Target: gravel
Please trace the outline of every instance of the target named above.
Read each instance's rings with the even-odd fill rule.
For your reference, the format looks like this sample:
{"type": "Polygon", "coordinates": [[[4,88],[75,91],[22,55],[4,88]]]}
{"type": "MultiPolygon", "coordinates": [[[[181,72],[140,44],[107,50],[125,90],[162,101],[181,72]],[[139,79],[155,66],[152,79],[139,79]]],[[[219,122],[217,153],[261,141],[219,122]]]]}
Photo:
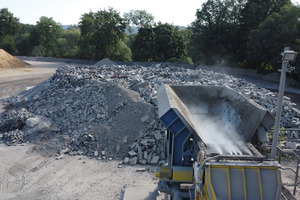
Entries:
{"type": "MultiPolygon", "coordinates": [[[[264,88],[258,87],[244,80],[228,75],[200,69],[190,69],[161,64],[156,64],[149,67],[117,65],[107,61],[108,65],[82,66],[65,66],[57,69],[56,73],[48,80],[38,85],[19,96],[2,100],[8,109],[0,117],[0,134],[5,142],[9,145],[30,141],[38,144],[41,152],[60,154],[68,153],[72,155],[76,154],[92,156],[102,159],[123,158],[125,163],[134,164],[163,164],[165,160],[165,129],[157,117],[156,109],[157,103],[156,94],[158,88],[164,84],[179,85],[209,85],[228,86],[266,108],[275,116],[276,112],[276,93],[264,88]]],[[[284,97],[281,125],[286,128],[300,129],[300,114],[295,105],[288,97],[284,97]]],[[[286,133],[288,137],[299,138],[299,132],[291,130],[286,133]]]]}

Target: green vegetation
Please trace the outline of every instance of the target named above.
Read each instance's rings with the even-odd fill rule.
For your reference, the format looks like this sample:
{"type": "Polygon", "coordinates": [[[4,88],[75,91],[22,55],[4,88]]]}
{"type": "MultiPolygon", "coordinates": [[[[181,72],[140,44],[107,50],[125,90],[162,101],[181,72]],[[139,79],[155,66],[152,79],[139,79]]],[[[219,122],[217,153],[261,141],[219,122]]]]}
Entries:
{"type": "Polygon", "coordinates": [[[15,18],[12,13],[7,10],[9,9],[4,8],[0,10],[0,48],[5,49],[5,50],[13,53],[17,51],[16,47],[15,40],[21,28],[21,25],[18,18],[15,18]]]}
{"type": "Polygon", "coordinates": [[[182,60],[186,59],[186,52],[187,48],[182,34],[180,33],[179,28],[172,25],[166,23],[166,24],[159,23],[152,27],[146,27],[140,28],[138,33],[135,38],[132,45],[133,55],[133,60],[140,61],[166,61],[172,58],[176,58],[177,59],[182,60]]]}
{"type": "Polygon", "coordinates": [[[119,51],[119,47],[123,45],[119,43],[121,43],[125,36],[124,29],[125,31],[126,25],[124,19],[120,16],[118,12],[112,8],[107,9],[109,10],[100,10],[95,13],[91,12],[83,14],[79,23],[79,27],[81,31],[80,40],[79,47],[80,45],[80,57],[90,59],[102,59],[107,57],[113,60],[117,58],[117,55],[119,51]]]}
{"type": "MultiPolygon", "coordinates": [[[[251,0],[207,0],[197,11],[195,21],[188,27],[182,30],[178,27],[167,23],[155,22],[153,15],[143,10],[132,10],[122,16],[114,8],[101,9],[96,12],[83,13],[79,23],[64,30],[61,24],[48,17],[42,16],[36,25],[21,24],[7,8],[1,8],[0,13],[0,47],[15,55],[34,56],[45,56],[69,58],[77,58],[97,60],[107,57],[113,60],[134,61],[150,61],[184,63],[193,63],[209,65],[225,65],[229,66],[255,69],[261,73],[267,73],[275,71],[281,66],[281,57],[280,53],[284,47],[289,46],[296,51],[300,51],[300,7],[292,4],[290,0],[267,0],[263,1],[251,0]]],[[[300,79],[300,56],[298,56],[293,77],[300,79]]]]}

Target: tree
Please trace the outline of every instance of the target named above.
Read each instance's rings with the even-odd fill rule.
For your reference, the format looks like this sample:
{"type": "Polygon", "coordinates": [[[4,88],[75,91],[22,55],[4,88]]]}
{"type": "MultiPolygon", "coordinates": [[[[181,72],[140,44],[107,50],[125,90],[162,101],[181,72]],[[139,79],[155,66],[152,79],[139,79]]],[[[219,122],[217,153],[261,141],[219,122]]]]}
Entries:
{"type": "Polygon", "coordinates": [[[152,27],[143,27],[145,28],[140,28],[133,42],[132,46],[133,60],[142,61],[152,61],[155,49],[154,48],[154,32],[152,27]]]}
{"type": "MultiPolygon", "coordinates": [[[[183,39],[187,48],[187,55],[188,63],[192,64],[193,63],[192,58],[193,57],[201,57],[199,56],[198,56],[196,51],[195,51],[192,39],[192,35],[193,33],[191,28],[189,27],[187,28],[186,28],[180,31],[180,32],[183,37],[183,39]]],[[[201,58],[200,58],[201,60],[203,59],[201,58]]]]}
{"type": "Polygon", "coordinates": [[[291,5],[291,1],[289,0],[248,0],[241,12],[240,22],[239,41],[240,46],[239,47],[239,54],[240,60],[247,59],[247,44],[251,30],[257,29],[258,27],[266,18],[274,13],[279,12],[281,8],[285,5],[291,5]]]}
{"type": "Polygon", "coordinates": [[[63,30],[62,37],[58,39],[59,41],[59,47],[61,55],[61,57],[68,58],[75,58],[78,56],[79,50],[79,49],[80,30],[78,26],[69,26],[67,30],[63,30]]]}
{"type": "Polygon", "coordinates": [[[10,53],[15,53],[17,50],[15,44],[15,39],[21,27],[20,23],[18,18],[15,18],[11,12],[9,12],[7,8],[4,8],[0,10],[0,48],[1,48],[9,52],[10,53]]]}
{"type": "Polygon", "coordinates": [[[186,58],[186,45],[184,41],[183,36],[178,27],[165,23],[166,24],[159,23],[153,27],[148,27],[140,28],[138,33],[133,43],[133,54],[134,60],[145,61],[166,61],[171,58],[184,59],[186,58]]]}
{"type": "MultiPolygon", "coordinates": [[[[46,17],[42,16],[36,25],[36,31],[38,38],[38,44],[40,44],[34,48],[37,49],[45,49],[45,51],[40,51],[42,52],[46,54],[38,55],[34,55],[37,56],[60,57],[59,47],[58,49],[59,42],[58,44],[58,38],[60,38],[62,34],[62,30],[63,30],[60,24],[56,22],[51,18],[46,17]]],[[[35,52],[39,52],[39,51],[35,51],[35,52]]]]}
{"type": "Polygon", "coordinates": [[[120,43],[124,37],[124,32],[126,25],[124,19],[120,17],[119,13],[112,8],[97,11],[96,13],[91,12],[83,14],[79,23],[80,31],[81,29],[80,44],[80,53],[82,58],[93,59],[102,59],[106,57],[113,59],[117,58],[116,57],[117,48],[119,47],[120,43]]]}
{"type": "Polygon", "coordinates": [[[252,30],[249,37],[248,46],[248,60],[251,65],[255,66],[260,72],[268,70],[274,70],[278,69],[281,65],[281,57],[280,52],[282,52],[284,47],[288,46],[295,50],[300,50],[300,40],[299,36],[300,32],[300,24],[299,20],[300,16],[300,8],[291,4],[283,7],[282,8],[279,13],[274,13],[268,17],[259,25],[257,29],[252,30]]]}
{"type": "Polygon", "coordinates": [[[33,25],[25,24],[21,24],[21,30],[19,34],[16,39],[16,46],[18,50],[18,54],[24,56],[30,56],[33,50],[33,48],[39,44],[36,38],[38,38],[38,35],[36,31],[36,27],[33,25]]]}
{"type": "Polygon", "coordinates": [[[128,29],[130,34],[132,34],[132,26],[135,26],[139,28],[146,27],[152,27],[154,24],[154,19],[153,15],[144,10],[130,10],[130,12],[126,13],[124,13],[123,17],[127,23],[128,29]]]}
{"type": "Polygon", "coordinates": [[[184,59],[186,58],[186,45],[184,41],[183,36],[180,32],[178,27],[167,23],[163,24],[162,23],[158,23],[153,29],[154,33],[154,47],[155,51],[154,52],[153,59],[156,61],[165,61],[171,58],[184,59]]]}
{"type": "Polygon", "coordinates": [[[202,8],[197,10],[196,15],[197,19],[192,23],[191,28],[193,33],[192,36],[193,45],[191,47],[192,50],[197,51],[193,53],[193,60],[204,63],[209,65],[216,64],[222,64],[231,63],[235,62],[235,57],[237,49],[238,43],[237,37],[239,24],[240,12],[244,4],[243,0],[209,0],[202,4],[202,8]]]}

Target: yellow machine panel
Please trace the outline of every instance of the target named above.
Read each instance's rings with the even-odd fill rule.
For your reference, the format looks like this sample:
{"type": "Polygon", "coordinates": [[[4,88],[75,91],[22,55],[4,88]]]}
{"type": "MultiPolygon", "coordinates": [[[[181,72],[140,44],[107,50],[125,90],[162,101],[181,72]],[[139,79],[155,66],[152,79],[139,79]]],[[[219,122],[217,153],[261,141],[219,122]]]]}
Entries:
{"type": "Polygon", "coordinates": [[[162,179],[160,180],[169,179],[171,176],[171,168],[169,167],[156,167],[155,172],[155,177],[162,179]]]}
{"type": "Polygon", "coordinates": [[[260,200],[277,199],[280,195],[281,190],[280,185],[281,187],[280,173],[278,168],[274,167],[232,166],[217,166],[211,165],[206,167],[205,172],[205,183],[203,189],[203,193],[201,197],[199,195],[196,199],[202,200],[207,199],[213,200],[216,199],[230,200],[231,199],[246,199],[244,200],[255,199],[260,200]]]}
{"type": "Polygon", "coordinates": [[[193,182],[193,168],[191,167],[180,167],[174,166],[173,168],[172,179],[173,181],[188,182],[193,182]]]}

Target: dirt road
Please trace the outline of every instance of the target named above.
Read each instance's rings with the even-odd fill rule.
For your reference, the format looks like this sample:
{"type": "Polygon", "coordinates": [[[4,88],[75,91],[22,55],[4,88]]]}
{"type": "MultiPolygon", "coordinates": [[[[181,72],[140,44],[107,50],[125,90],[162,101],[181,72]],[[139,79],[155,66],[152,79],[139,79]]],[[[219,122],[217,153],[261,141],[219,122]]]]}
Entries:
{"type": "Polygon", "coordinates": [[[7,70],[0,70],[0,98],[6,97],[12,94],[14,94],[33,86],[47,79],[52,76],[55,72],[56,68],[52,68],[48,67],[47,68],[35,66],[29,66],[31,67],[13,69],[7,70]]]}
{"type": "Polygon", "coordinates": [[[146,172],[136,172],[140,166],[133,167],[126,165],[119,169],[119,161],[108,161],[98,160],[84,156],[66,156],[62,159],[57,160],[53,157],[43,157],[34,151],[34,145],[30,144],[23,146],[7,146],[0,143],[0,199],[103,199],[121,199],[124,191],[128,187],[133,187],[142,185],[155,186],[156,188],[157,181],[153,179],[154,167],[148,166],[146,172]]]}

